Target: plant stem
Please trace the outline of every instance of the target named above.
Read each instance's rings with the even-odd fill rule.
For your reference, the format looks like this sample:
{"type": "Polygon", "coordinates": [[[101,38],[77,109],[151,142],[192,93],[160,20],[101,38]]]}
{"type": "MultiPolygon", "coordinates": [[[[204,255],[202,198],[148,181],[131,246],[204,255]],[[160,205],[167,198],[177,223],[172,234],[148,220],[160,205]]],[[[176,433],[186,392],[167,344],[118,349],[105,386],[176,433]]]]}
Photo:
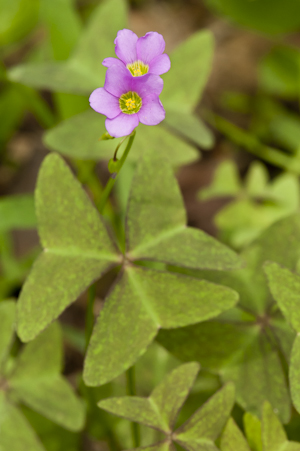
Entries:
{"type": "Polygon", "coordinates": [[[276,166],[286,169],[299,175],[300,173],[300,160],[295,157],[288,156],[277,149],[266,145],[262,143],[254,136],[248,132],[238,127],[224,118],[216,114],[207,113],[206,118],[210,124],[235,143],[245,148],[251,153],[276,166]]]}
{"type": "Polygon", "coordinates": [[[100,200],[98,207],[100,214],[103,214],[104,209],[108,198],[111,191],[116,181],[117,176],[121,169],[124,163],[125,162],[130,150],[133,143],[136,132],[134,130],[129,137],[129,141],[128,142],[125,150],[119,162],[118,168],[117,172],[113,173],[105,187],[100,200]]]}
{"type": "MultiPolygon", "coordinates": [[[[136,396],[135,372],[135,369],[133,365],[131,368],[130,368],[126,371],[127,393],[128,396],[136,396]]],[[[140,429],[139,424],[132,422],[131,423],[131,427],[132,439],[134,448],[138,448],[140,445],[140,429]]]]}
{"type": "Polygon", "coordinates": [[[85,335],[85,340],[86,346],[85,344],[86,350],[89,343],[93,328],[94,324],[94,305],[96,294],[96,282],[89,287],[88,292],[87,310],[86,314],[85,335]]]}

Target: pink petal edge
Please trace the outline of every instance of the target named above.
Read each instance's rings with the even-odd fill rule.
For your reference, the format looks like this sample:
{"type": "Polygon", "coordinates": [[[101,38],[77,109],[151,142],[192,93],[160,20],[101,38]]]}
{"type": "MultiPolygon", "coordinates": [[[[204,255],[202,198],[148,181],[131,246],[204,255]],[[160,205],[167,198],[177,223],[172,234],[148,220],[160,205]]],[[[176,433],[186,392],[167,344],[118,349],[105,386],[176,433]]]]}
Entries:
{"type": "Polygon", "coordinates": [[[116,138],[126,136],[131,134],[134,129],[138,126],[139,122],[139,118],[137,114],[129,115],[122,113],[113,119],[106,119],[105,124],[108,133],[112,136],[116,138]]]}
{"type": "Polygon", "coordinates": [[[127,65],[128,63],[132,63],[137,60],[136,43],[137,45],[138,38],[136,34],[130,30],[126,29],[118,31],[117,36],[114,42],[116,46],[115,47],[115,52],[119,59],[123,61],[127,65]]]}

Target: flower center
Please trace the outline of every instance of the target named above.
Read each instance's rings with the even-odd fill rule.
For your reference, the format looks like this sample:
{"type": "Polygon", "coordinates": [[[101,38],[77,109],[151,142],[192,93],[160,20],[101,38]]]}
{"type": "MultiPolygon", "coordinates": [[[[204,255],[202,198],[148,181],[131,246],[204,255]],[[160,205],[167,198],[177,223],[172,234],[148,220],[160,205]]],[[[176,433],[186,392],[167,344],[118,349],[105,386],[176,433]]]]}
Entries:
{"type": "Polygon", "coordinates": [[[140,96],[135,92],[129,91],[121,96],[119,99],[119,103],[121,111],[126,114],[133,114],[138,112],[141,108],[142,104],[142,100],[140,96]]]}
{"type": "Polygon", "coordinates": [[[142,61],[138,60],[133,63],[129,64],[127,64],[127,68],[135,78],[136,77],[143,75],[147,73],[149,69],[149,66],[143,63],[142,61]]]}

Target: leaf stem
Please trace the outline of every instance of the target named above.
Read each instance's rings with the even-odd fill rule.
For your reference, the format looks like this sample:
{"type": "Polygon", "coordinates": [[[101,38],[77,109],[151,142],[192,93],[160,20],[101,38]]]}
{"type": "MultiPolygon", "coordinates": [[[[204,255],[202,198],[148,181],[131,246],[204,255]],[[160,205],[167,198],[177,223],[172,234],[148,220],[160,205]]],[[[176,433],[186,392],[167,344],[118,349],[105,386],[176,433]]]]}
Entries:
{"type": "MultiPolygon", "coordinates": [[[[135,130],[129,136],[129,140],[126,147],[124,152],[120,160],[119,161],[117,172],[114,172],[111,176],[103,191],[98,207],[100,214],[103,214],[104,209],[108,198],[111,191],[116,181],[117,176],[126,160],[127,157],[132,146],[135,136],[136,133],[135,130]]],[[[118,146],[117,150],[120,147],[118,146]]]]}
{"type": "Polygon", "coordinates": [[[300,174],[300,160],[294,157],[287,156],[287,155],[277,149],[262,143],[254,136],[248,132],[240,128],[219,115],[207,112],[206,118],[210,124],[236,144],[241,146],[248,150],[251,153],[274,165],[288,170],[297,174],[300,174]]]}
{"type": "MultiPolygon", "coordinates": [[[[127,395],[130,396],[136,396],[135,372],[135,369],[133,365],[131,368],[130,368],[126,371],[127,395]]],[[[132,422],[131,423],[131,431],[133,444],[134,448],[138,448],[140,445],[140,429],[139,424],[132,422]]]]}

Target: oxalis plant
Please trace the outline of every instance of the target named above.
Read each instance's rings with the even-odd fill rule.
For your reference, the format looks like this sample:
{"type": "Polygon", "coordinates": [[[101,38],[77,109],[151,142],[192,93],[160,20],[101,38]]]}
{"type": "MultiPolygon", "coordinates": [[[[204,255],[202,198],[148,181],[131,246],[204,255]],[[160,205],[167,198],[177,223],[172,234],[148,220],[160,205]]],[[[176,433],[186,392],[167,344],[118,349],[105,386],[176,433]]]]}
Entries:
{"type": "MultiPolygon", "coordinates": [[[[47,133],[45,140],[55,151],[71,156],[71,166],[57,153],[48,154],[40,168],[35,193],[35,212],[42,251],[34,262],[17,300],[4,298],[0,304],[0,451],[53,451],[90,449],[84,438],[91,435],[108,442],[113,451],[129,448],[164,451],[184,448],[189,451],[298,451],[300,444],[293,440],[293,425],[299,426],[300,331],[299,298],[300,219],[298,213],[288,217],[290,210],[281,212],[238,239],[227,240],[241,250],[239,254],[202,231],[188,226],[183,200],[172,168],[184,161],[175,148],[172,160],[172,143],[178,143],[179,149],[188,149],[190,161],[194,159],[190,144],[184,143],[184,138],[208,144],[211,135],[192,112],[205,77],[199,72],[200,81],[176,84],[176,77],[183,81],[199,63],[194,55],[194,48],[211,46],[207,33],[193,36],[170,56],[165,53],[165,41],[159,33],[151,32],[140,38],[126,27],[115,31],[119,18],[113,25],[116,58],[104,54],[103,67],[97,72],[99,63],[85,52],[95,39],[96,22],[92,22],[69,63],[52,63],[52,79],[47,79],[47,66],[30,64],[12,69],[10,77],[26,84],[26,79],[64,92],[64,73],[71,76],[69,91],[91,92],[89,99],[92,109],[60,124],[47,133]],[[57,319],[86,290],[85,331],[70,330],[57,319]],[[87,157],[110,155],[108,183],[102,188],[89,166],[82,163],[81,142],[91,143],[87,157]],[[83,367],[72,381],[62,376],[64,336],[84,355],[83,367]],[[106,286],[104,303],[99,314],[94,313],[98,280],[106,286]],[[124,176],[132,173],[130,191],[123,198],[124,176]],[[100,71],[105,79],[103,88],[95,86],[100,71]],[[75,151],[66,149],[71,129],[75,151]],[[112,191],[123,208],[118,212],[112,191]],[[88,61],[84,70],[78,62],[88,61]],[[186,56],[186,67],[182,62],[182,55],[186,56]]],[[[218,185],[230,186],[227,191],[237,197],[242,189],[238,182],[232,187],[223,176],[216,179],[208,194],[219,194],[218,185]]],[[[97,13],[105,25],[114,8],[123,8],[124,3],[115,0],[103,4],[97,13]]],[[[267,199],[277,190],[264,187],[255,191],[253,181],[246,190],[254,204],[257,193],[267,199]]]]}

